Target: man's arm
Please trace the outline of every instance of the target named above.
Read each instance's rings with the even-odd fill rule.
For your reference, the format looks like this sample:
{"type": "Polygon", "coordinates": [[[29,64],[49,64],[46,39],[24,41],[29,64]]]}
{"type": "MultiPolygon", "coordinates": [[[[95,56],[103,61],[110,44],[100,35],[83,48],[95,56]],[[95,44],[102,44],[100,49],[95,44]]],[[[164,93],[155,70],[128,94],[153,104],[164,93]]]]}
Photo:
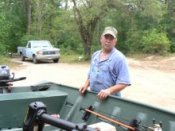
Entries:
{"type": "Polygon", "coordinates": [[[111,87],[107,88],[109,89],[101,90],[97,95],[100,100],[103,100],[107,98],[107,96],[114,94],[121,91],[122,90],[127,86],[129,85],[126,84],[119,84],[115,85],[111,87]]]}
{"type": "Polygon", "coordinates": [[[90,83],[89,79],[87,79],[84,84],[84,85],[80,87],[79,91],[81,95],[83,95],[87,89],[89,87],[90,83]]]}

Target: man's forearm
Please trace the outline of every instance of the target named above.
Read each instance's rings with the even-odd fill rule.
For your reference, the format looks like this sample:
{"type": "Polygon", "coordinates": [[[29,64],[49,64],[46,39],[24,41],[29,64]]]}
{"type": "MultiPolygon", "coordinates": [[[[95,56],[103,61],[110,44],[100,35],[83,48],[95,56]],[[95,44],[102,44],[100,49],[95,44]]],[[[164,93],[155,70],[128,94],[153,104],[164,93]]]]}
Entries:
{"type": "Polygon", "coordinates": [[[84,86],[88,88],[90,84],[90,82],[88,78],[85,82],[84,86]]]}
{"type": "Polygon", "coordinates": [[[107,89],[110,93],[110,94],[114,94],[121,91],[122,90],[126,87],[128,86],[125,84],[118,84],[116,85],[115,85],[107,89]]]}

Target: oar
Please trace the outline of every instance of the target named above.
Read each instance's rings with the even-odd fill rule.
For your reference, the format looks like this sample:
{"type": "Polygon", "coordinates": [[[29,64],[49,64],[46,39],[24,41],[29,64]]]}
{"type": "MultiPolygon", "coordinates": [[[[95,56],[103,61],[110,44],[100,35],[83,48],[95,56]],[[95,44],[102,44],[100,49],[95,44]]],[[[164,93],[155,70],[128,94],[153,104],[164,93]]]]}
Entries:
{"type": "Polygon", "coordinates": [[[104,119],[111,122],[119,125],[131,130],[132,131],[136,131],[136,129],[135,128],[131,126],[126,124],[119,121],[106,116],[97,112],[93,111],[89,109],[85,109],[81,108],[83,110],[92,114],[96,116],[104,119]]]}

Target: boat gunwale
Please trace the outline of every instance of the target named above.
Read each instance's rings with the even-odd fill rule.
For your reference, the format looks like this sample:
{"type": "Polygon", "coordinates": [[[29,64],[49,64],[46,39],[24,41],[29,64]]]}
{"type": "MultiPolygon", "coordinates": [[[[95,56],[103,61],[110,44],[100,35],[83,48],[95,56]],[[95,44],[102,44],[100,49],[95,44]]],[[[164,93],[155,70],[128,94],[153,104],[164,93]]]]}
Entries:
{"type": "MultiPolygon", "coordinates": [[[[126,102],[126,103],[130,102],[128,103],[132,103],[136,105],[140,105],[151,109],[151,108],[155,110],[158,110],[162,112],[167,113],[174,115],[175,115],[175,112],[172,111],[167,109],[156,106],[142,102],[134,100],[128,99],[128,98],[113,96],[115,95],[110,95],[109,97],[113,99],[115,99],[126,102]]],[[[50,86],[56,85],[55,86],[70,88],[78,91],[79,89],[76,87],[64,84],[57,83],[48,81],[44,81],[43,83],[40,83],[33,86],[51,85],[50,86]]],[[[86,93],[85,92],[85,96],[87,93],[97,94],[97,93],[88,89],[86,93]]],[[[18,86],[12,88],[23,88],[27,87],[30,88],[34,85],[31,86],[21,86],[20,87],[18,86]]]]}

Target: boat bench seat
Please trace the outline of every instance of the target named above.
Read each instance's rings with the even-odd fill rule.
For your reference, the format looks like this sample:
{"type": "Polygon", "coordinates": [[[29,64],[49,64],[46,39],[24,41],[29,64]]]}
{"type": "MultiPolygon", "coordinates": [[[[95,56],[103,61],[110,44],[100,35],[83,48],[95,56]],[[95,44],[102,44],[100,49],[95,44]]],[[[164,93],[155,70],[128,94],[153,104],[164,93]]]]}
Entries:
{"type": "Polygon", "coordinates": [[[67,93],[58,91],[56,90],[52,91],[52,90],[50,91],[45,91],[27,92],[14,93],[4,94],[0,95],[0,130],[6,128],[10,129],[11,128],[17,127],[18,128],[22,127],[23,123],[24,120],[28,109],[28,105],[33,102],[38,101],[40,101],[44,103],[47,107],[47,113],[50,114],[54,114],[59,113],[68,95],[67,93]]]}

